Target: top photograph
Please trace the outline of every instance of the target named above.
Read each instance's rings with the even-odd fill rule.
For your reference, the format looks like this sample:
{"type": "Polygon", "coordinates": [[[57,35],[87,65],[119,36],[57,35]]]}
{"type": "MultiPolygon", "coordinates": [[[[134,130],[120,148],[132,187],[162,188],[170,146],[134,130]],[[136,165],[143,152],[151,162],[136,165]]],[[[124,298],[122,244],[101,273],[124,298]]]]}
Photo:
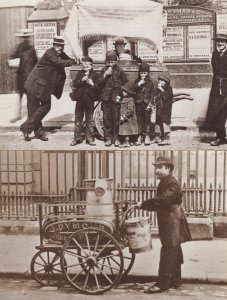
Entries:
{"type": "Polygon", "coordinates": [[[0,150],[65,150],[69,151],[86,150],[207,150],[227,150],[227,0],[116,0],[112,1],[102,0],[0,0],[0,39],[0,150]]]}

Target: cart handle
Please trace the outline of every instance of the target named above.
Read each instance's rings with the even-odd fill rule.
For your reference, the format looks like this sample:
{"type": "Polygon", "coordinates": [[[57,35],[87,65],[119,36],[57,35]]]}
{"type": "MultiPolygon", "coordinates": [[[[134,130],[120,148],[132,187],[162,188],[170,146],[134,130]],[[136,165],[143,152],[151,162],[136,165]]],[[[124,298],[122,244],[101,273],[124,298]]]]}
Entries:
{"type": "Polygon", "coordinates": [[[128,217],[130,217],[133,212],[137,209],[139,210],[141,208],[137,205],[131,205],[133,206],[129,207],[123,215],[122,218],[119,223],[119,227],[120,229],[122,225],[128,217]]]}

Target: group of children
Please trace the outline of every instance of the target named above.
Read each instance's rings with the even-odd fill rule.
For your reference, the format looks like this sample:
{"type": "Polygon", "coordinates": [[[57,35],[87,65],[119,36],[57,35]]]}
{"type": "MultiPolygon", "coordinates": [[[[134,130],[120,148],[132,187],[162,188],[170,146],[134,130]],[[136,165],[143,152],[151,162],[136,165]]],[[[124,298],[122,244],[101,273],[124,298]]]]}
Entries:
{"type": "Polygon", "coordinates": [[[94,128],[94,121],[93,116],[95,101],[101,101],[101,105],[103,113],[103,125],[105,146],[110,146],[113,144],[117,147],[130,147],[130,145],[140,145],[144,142],[145,145],[149,145],[154,142],[160,145],[170,145],[170,129],[173,94],[169,79],[167,75],[159,76],[157,87],[155,87],[149,75],[150,68],[148,64],[144,63],[139,64],[138,77],[135,81],[128,81],[126,74],[117,64],[117,57],[116,52],[111,50],[106,53],[106,64],[99,74],[93,70],[92,66],[93,60],[89,57],[83,57],[81,61],[82,65],[82,69],[78,73],[72,84],[72,91],[70,94],[71,100],[76,101],[75,114],[75,123],[74,138],[70,145],[75,146],[83,141],[81,134],[84,116],[85,114],[85,129],[86,143],[95,147],[94,128]]]}

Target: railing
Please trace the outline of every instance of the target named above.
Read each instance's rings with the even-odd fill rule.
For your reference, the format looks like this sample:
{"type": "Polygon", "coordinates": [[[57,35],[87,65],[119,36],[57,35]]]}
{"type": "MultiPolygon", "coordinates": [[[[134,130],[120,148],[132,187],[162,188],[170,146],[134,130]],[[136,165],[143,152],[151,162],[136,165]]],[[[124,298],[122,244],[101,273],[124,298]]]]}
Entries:
{"type": "MultiPolygon", "coordinates": [[[[68,194],[37,195],[29,194],[25,195],[21,193],[18,195],[13,192],[9,194],[4,193],[0,194],[0,219],[28,219],[32,220],[37,218],[38,214],[38,203],[47,203],[64,202],[66,201],[71,202],[84,200],[86,197],[86,192],[83,186],[73,188],[71,188],[68,194]]],[[[192,184],[188,188],[184,182],[182,187],[183,195],[182,207],[188,216],[205,217],[211,214],[214,215],[227,215],[225,199],[225,195],[227,194],[227,190],[220,185],[215,189],[211,183],[209,188],[204,188],[202,184],[197,187],[192,184]]],[[[119,201],[122,206],[128,205],[129,206],[138,202],[140,203],[147,199],[153,198],[156,192],[156,187],[152,185],[146,187],[143,183],[140,187],[136,185],[130,186],[126,184],[123,188],[118,182],[116,189],[113,190],[113,196],[114,200],[119,201]]],[[[156,226],[156,218],[154,213],[152,213],[151,218],[154,225],[156,226]]]]}

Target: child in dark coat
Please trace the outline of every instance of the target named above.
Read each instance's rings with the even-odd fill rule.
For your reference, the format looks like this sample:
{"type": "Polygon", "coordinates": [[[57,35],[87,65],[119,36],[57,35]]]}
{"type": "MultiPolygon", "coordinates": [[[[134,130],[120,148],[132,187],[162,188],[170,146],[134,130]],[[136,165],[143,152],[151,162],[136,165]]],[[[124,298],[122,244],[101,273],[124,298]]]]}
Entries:
{"type": "Polygon", "coordinates": [[[155,111],[154,92],[154,86],[149,76],[150,66],[144,62],[139,65],[139,71],[138,78],[135,82],[136,98],[135,96],[136,110],[137,117],[139,134],[135,145],[137,146],[141,145],[143,139],[145,145],[151,145],[151,135],[154,136],[154,123],[152,126],[151,119],[151,114],[155,111]],[[153,135],[152,132],[152,128],[153,130],[153,135]]]}
{"type": "Polygon", "coordinates": [[[70,146],[74,146],[82,142],[82,138],[81,134],[84,115],[85,115],[86,128],[85,129],[86,143],[92,146],[96,145],[94,137],[94,122],[93,118],[94,108],[94,103],[97,99],[99,90],[97,84],[96,85],[97,79],[97,75],[92,68],[93,61],[91,57],[86,56],[81,59],[83,69],[79,71],[76,77],[73,82],[73,91],[70,95],[71,99],[76,102],[75,113],[75,117],[74,138],[70,145],[70,146]]]}
{"type": "Polygon", "coordinates": [[[130,137],[138,134],[138,129],[136,113],[135,104],[135,100],[134,98],[136,94],[134,88],[134,84],[133,82],[129,82],[122,86],[122,96],[120,102],[121,103],[120,110],[120,118],[119,133],[120,139],[123,139],[123,143],[119,146],[122,147],[130,147],[130,137]]]}
{"type": "Polygon", "coordinates": [[[156,113],[155,136],[155,142],[160,146],[166,145],[170,145],[170,132],[171,116],[172,112],[173,94],[172,88],[170,84],[170,81],[168,75],[160,75],[158,78],[158,84],[156,89],[155,90],[156,113]]]}
{"type": "Polygon", "coordinates": [[[99,77],[99,81],[98,83],[101,90],[100,97],[101,103],[102,101],[103,118],[104,134],[105,146],[111,146],[114,141],[114,146],[119,146],[118,132],[119,130],[119,105],[116,101],[116,97],[121,94],[121,86],[125,84],[128,80],[126,75],[122,69],[116,64],[117,60],[117,55],[115,51],[108,51],[106,55],[106,65],[101,71],[99,77]]]}

